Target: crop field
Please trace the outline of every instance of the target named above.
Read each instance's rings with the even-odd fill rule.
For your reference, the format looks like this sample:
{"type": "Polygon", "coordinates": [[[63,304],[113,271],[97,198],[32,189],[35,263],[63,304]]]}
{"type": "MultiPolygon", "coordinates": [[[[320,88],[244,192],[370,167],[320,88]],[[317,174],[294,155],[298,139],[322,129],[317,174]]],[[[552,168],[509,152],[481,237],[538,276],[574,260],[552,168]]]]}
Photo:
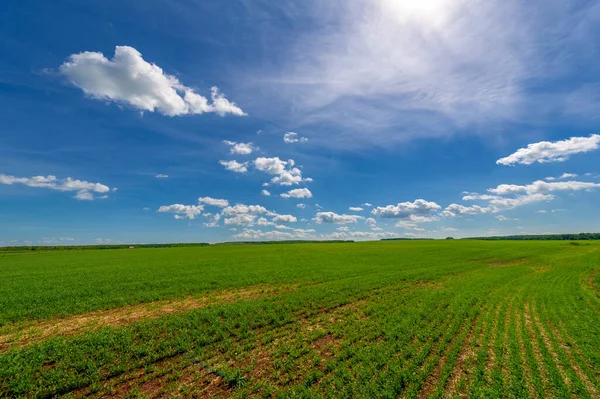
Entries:
{"type": "Polygon", "coordinates": [[[146,249],[10,252],[0,253],[0,397],[78,397],[321,398],[422,398],[431,397],[600,398],[600,242],[493,242],[458,240],[313,244],[252,245],[146,249]]]}

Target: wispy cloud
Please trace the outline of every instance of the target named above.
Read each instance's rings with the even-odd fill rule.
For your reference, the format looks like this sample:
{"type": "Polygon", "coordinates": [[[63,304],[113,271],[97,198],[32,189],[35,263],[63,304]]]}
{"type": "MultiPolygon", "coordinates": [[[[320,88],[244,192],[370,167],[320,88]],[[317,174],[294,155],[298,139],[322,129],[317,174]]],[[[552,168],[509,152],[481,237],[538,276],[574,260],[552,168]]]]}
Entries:
{"type": "Polygon", "coordinates": [[[79,180],[68,177],[64,179],[60,179],[53,175],[45,176],[22,177],[18,177],[2,174],[0,174],[0,184],[10,185],[17,184],[38,188],[45,188],[60,191],[75,192],[74,198],[81,200],[92,200],[96,198],[104,199],[110,191],[116,191],[116,187],[112,189],[104,184],[79,180]]]}
{"type": "MultiPolygon", "coordinates": [[[[308,1],[301,6],[282,0],[277,11],[292,22],[310,20],[312,30],[302,30],[285,44],[289,51],[282,66],[278,61],[274,70],[255,72],[252,88],[271,89],[272,98],[265,97],[270,105],[279,102],[287,104],[286,112],[276,112],[289,116],[296,127],[317,124],[338,127],[337,134],[380,143],[426,136],[444,136],[468,129],[483,134],[498,131],[490,125],[520,121],[531,123],[531,111],[549,112],[565,102],[562,96],[580,89],[581,81],[597,79],[583,74],[578,64],[589,52],[596,52],[591,36],[600,10],[592,2],[585,4],[552,0],[543,2],[452,0],[354,0],[308,1]],[[551,87],[553,82],[565,82],[571,76],[579,80],[553,90],[552,95],[540,92],[540,87],[551,87]]],[[[321,142],[332,142],[329,137],[314,137],[321,142]]],[[[262,7],[254,3],[249,9],[262,7]]]]}

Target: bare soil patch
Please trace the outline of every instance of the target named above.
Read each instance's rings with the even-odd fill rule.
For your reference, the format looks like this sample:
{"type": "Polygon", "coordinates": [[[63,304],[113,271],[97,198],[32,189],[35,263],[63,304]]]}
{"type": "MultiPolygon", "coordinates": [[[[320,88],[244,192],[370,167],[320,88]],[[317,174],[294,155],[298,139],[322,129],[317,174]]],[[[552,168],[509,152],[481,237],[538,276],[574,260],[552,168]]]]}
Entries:
{"type": "Polygon", "coordinates": [[[494,267],[503,267],[520,265],[525,263],[529,259],[525,258],[519,258],[515,259],[506,261],[489,263],[489,266],[494,267]]]}
{"type": "Polygon", "coordinates": [[[164,315],[188,311],[202,308],[212,304],[255,299],[263,296],[274,295],[278,293],[295,289],[295,286],[254,286],[237,290],[223,291],[200,297],[192,297],[167,301],[159,301],[113,309],[97,311],[81,315],[77,315],[59,319],[52,319],[27,326],[20,330],[5,334],[0,336],[0,353],[4,352],[13,347],[18,347],[41,341],[50,337],[74,335],[89,329],[122,325],[146,319],[157,318],[164,315]]]}

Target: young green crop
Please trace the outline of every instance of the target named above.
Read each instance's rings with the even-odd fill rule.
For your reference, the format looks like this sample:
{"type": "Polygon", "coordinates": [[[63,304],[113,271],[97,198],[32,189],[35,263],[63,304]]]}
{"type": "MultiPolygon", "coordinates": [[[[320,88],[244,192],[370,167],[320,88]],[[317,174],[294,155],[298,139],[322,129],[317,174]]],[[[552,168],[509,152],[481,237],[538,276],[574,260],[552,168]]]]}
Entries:
{"type": "Polygon", "coordinates": [[[572,246],[567,242],[487,242],[455,240],[332,244],[293,244],[64,252],[0,253],[0,397],[100,397],[108,395],[139,397],[299,397],[303,398],[482,397],[597,397],[600,390],[600,304],[597,272],[600,265],[600,244],[591,241],[572,246]],[[57,327],[95,317],[100,309],[121,309],[131,321],[116,323],[105,317],[100,324],[86,324],[83,330],[62,330],[57,327]],[[215,299],[176,311],[135,314],[140,303],[159,301],[163,310],[190,297],[215,299]],[[41,333],[59,317],[62,322],[41,333]]]}

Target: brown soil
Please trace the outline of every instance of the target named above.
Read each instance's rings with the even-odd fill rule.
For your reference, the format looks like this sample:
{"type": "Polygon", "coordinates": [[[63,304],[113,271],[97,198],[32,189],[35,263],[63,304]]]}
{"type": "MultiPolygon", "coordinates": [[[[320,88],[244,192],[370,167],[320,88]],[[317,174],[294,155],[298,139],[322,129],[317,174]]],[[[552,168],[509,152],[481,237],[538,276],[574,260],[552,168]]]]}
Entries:
{"type": "Polygon", "coordinates": [[[519,265],[526,263],[528,259],[526,258],[520,258],[516,259],[507,261],[490,263],[489,266],[494,267],[503,267],[519,265]]]}
{"type": "Polygon", "coordinates": [[[264,296],[276,294],[280,292],[294,289],[294,286],[275,287],[265,286],[255,286],[242,289],[223,291],[201,297],[194,297],[165,301],[160,301],[135,305],[114,309],[97,311],[81,315],[77,315],[64,318],[42,321],[19,330],[0,336],[0,353],[4,352],[11,348],[23,346],[52,337],[73,335],[90,329],[122,325],[146,319],[157,318],[164,315],[199,309],[212,304],[254,299],[264,296]]]}

